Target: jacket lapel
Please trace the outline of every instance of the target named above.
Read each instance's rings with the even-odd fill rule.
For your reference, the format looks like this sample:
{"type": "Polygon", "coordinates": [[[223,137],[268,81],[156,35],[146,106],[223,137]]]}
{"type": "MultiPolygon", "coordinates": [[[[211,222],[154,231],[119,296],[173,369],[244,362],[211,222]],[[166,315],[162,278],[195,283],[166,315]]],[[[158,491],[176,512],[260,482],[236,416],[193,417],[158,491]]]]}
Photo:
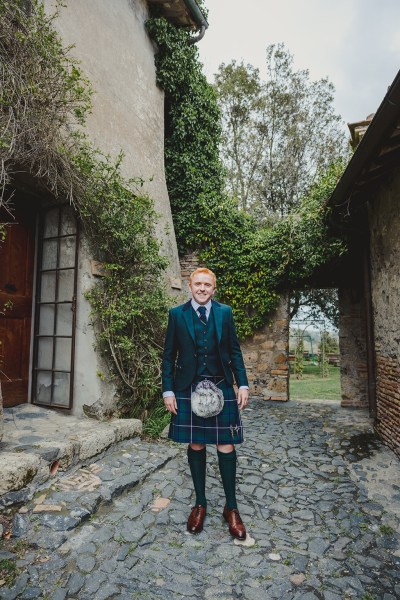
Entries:
{"type": "Polygon", "coordinates": [[[189,332],[194,343],[195,343],[195,336],[193,320],[191,306],[191,301],[188,301],[188,302],[184,304],[182,312],[183,312],[183,316],[189,332]]]}
{"type": "Polygon", "coordinates": [[[212,300],[212,308],[214,315],[215,324],[217,333],[218,342],[220,342],[222,335],[222,316],[221,305],[216,301],[212,300]]]}

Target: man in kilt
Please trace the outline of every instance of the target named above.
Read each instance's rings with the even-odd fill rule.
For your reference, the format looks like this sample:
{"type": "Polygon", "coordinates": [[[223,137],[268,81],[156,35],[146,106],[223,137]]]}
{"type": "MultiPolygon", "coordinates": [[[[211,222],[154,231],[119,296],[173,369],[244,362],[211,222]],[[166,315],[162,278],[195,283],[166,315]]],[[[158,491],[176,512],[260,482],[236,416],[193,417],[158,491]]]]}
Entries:
{"type": "Polygon", "coordinates": [[[189,285],[193,298],[184,304],[170,310],[164,349],[162,371],[164,404],[171,415],[169,438],[175,441],[188,444],[188,460],[196,496],[196,501],[188,520],[187,528],[190,533],[198,533],[202,530],[207,508],[205,489],[206,473],[206,444],[216,444],[219,466],[226,499],[223,517],[228,522],[231,535],[240,540],[246,539],[246,530],[239,514],[236,499],[236,453],[234,445],[243,442],[243,429],[240,413],[248,404],[248,382],[242,355],[235,328],[231,308],[212,299],[216,289],[216,277],[210,269],[200,268],[191,273],[189,285]],[[224,394],[223,410],[216,416],[206,418],[195,415],[191,408],[191,394],[197,384],[206,379],[211,380],[224,394]],[[233,388],[234,377],[238,388],[237,399],[233,388]]]}

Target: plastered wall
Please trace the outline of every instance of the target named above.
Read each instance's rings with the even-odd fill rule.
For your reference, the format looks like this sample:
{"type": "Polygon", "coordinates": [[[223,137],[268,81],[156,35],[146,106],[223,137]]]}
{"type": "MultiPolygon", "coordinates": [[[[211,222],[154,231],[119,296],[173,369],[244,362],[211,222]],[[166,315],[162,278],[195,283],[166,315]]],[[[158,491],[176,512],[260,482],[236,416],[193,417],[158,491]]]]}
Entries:
{"type": "MultiPolygon", "coordinates": [[[[160,216],[156,231],[157,238],[162,242],[162,251],[170,260],[166,275],[166,285],[169,292],[174,293],[170,282],[180,280],[180,269],[164,170],[164,94],[156,85],[154,60],[155,48],[145,31],[145,22],[148,16],[147,5],[144,0],[67,0],[55,24],[65,43],[74,45],[71,54],[79,59],[83,70],[90,80],[94,89],[92,114],[88,118],[86,130],[95,145],[115,158],[122,151],[125,156],[122,166],[123,175],[128,178],[140,177],[145,180],[144,188],[154,200],[156,210],[160,216]]],[[[95,338],[89,313],[90,308],[83,294],[95,281],[91,268],[91,260],[99,258],[90,254],[84,239],[81,240],[79,258],[74,399],[73,414],[81,414],[83,404],[90,405],[101,399],[106,409],[114,403],[114,389],[99,377],[99,373],[105,373],[105,366],[94,350],[95,338]]],[[[53,4],[50,0],[45,0],[45,9],[51,12],[53,4]]]]}

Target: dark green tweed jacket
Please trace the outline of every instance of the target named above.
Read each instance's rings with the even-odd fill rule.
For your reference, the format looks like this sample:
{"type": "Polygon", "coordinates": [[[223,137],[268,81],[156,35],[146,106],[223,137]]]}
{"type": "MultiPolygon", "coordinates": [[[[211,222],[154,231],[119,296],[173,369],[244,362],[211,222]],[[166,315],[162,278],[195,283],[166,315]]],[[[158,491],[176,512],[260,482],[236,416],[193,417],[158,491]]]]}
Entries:
{"type": "MultiPolygon", "coordinates": [[[[189,387],[196,376],[197,360],[191,300],[184,304],[171,309],[169,313],[169,318],[164,347],[162,370],[162,391],[180,391],[189,387]]],[[[217,334],[219,357],[222,365],[224,378],[228,385],[233,385],[234,376],[237,386],[247,386],[248,382],[242,355],[233,319],[232,309],[228,306],[212,300],[212,308],[217,334]]]]}

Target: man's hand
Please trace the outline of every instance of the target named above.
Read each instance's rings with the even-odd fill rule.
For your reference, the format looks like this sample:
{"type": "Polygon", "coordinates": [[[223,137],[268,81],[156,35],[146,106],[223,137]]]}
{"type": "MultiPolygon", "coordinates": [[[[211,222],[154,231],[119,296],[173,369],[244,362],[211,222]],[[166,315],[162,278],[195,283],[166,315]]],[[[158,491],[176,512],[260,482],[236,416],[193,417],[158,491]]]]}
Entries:
{"type": "Polygon", "coordinates": [[[177,415],[177,403],[175,395],[171,396],[169,396],[165,398],[164,399],[164,403],[167,411],[176,415],[177,415]]]}
{"type": "Polygon", "coordinates": [[[239,409],[244,409],[248,404],[249,394],[249,390],[244,388],[238,390],[238,405],[239,409]]]}

